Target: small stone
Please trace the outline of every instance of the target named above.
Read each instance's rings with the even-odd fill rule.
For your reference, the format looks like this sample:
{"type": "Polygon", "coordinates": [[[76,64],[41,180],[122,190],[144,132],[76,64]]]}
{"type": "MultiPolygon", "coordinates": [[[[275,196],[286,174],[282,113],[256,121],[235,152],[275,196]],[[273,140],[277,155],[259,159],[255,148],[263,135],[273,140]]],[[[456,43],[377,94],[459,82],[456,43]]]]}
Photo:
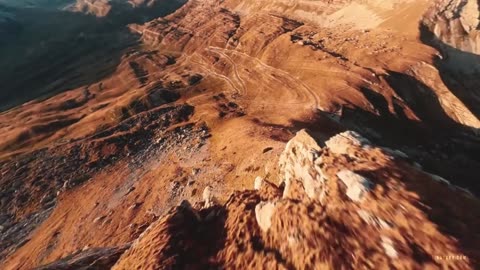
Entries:
{"type": "Polygon", "coordinates": [[[106,216],[100,216],[96,218],[95,218],[93,222],[94,223],[96,223],[106,218],[106,216]]]}
{"type": "Polygon", "coordinates": [[[202,197],[204,202],[204,206],[205,208],[212,207],[215,203],[215,199],[213,195],[213,188],[210,186],[208,186],[204,189],[202,197]]]}
{"type": "Polygon", "coordinates": [[[255,208],[255,213],[257,222],[262,231],[266,232],[271,226],[271,218],[275,212],[275,203],[269,202],[262,202],[258,204],[257,204],[255,208]]]}
{"type": "Polygon", "coordinates": [[[136,202],[132,204],[129,208],[129,210],[133,210],[138,208],[139,207],[144,203],[142,202],[136,202]]]}
{"type": "Polygon", "coordinates": [[[257,176],[254,182],[254,189],[256,190],[260,190],[264,181],[264,179],[262,178],[263,177],[257,176]]]}
{"type": "Polygon", "coordinates": [[[398,254],[395,248],[394,247],[393,242],[390,238],[382,236],[381,238],[382,240],[382,246],[384,249],[386,253],[390,258],[395,259],[398,257],[398,254]]]}
{"type": "Polygon", "coordinates": [[[422,166],[417,162],[415,162],[414,161],[413,166],[418,169],[422,169],[422,166]]]}

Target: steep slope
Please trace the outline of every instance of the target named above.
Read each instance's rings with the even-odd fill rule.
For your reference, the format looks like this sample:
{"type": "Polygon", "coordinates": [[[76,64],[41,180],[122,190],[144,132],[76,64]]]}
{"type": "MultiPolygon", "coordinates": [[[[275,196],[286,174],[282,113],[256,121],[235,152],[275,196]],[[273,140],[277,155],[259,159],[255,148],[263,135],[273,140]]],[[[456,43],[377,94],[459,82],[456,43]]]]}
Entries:
{"type": "Polygon", "coordinates": [[[460,99],[478,116],[480,112],[477,105],[480,100],[480,93],[478,89],[478,74],[480,71],[480,55],[479,47],[480,41],[478,33],[479,25],[479,6],[477,1],[464,0],[460,1],[437,1],[435,5],[424,14],[420,28],[422,33],[421,38],[423,41],[437,48],[441,53],[441,57],[435,61],[435,65],[441,72],[442,79],[451,91],[460,99]]]}
{"type": "MultiPolygon", "coordinates": [[[[142,43],[127,50],[112,73],[105,78],[44,100],[34,100],[0,114],[0,157],[1,175],[0,258],[5,269],[28,269],[53,262],[94,261],[98,257],[119,255],[110,247],[119,247],[139,239],[118,263],[117,269],[143,265],[141,258],[156,256],[165,262],[157,267],[182,266],[182,257],[202,265],[242,267],[269,266],[290,268],[307,262],[362,267],[370,265],[403,268],[435,267],[444,264],[463,270],[477,266],[476,212],[457,211],[459,207],[478,208],[478,200],[452,185],[458,185],[479,195],[478,170],[480,165],[479,106],[474,92],[464,85],[451,86],[439,61],[443,52],[423,43],[422,15],[430,6],[424,1],[395,1],[388,5],[380,1],[238,1],[191,0],[171,15],[140,24],[128,26],[142,43]],[[420,164],[414,165],[377,147],[345,146],[347,153],[334,153],[331,146],[322,149],[305,135],[301,135],[325,162],[327,181],[310,177],[305,172],[315,168],[287,169],[285,153],[279,170],[278,161],[288,141],[302,128],[309,128],[313,137],[321,142],[344,130],[355,130],[377,145],[398,149],[420,164]],[[263,232],[255,217],[256,204],[278,200],[279,213],[312,208],[319,216],[279,216],[271,220],[273,235],[263,232]],[[343,169],[362,175],[374,184],[363,203],[352,202],[348,195],[362,194],[362,188],[350,194],[340,182],[349,185],[352,174],[343,169]],[[197,211],[184,206],[168,211],[187,199],[194,205],[203,200],[201,191],[209,186],[219,202],[229,201],[226,205],[197,211]],[[272,186],[266,194],[248,191],[259,174],[274,182],[285,180],[286,190],[272,186]],[[381,228],[384,238],[371,238],[375,228],[362,231],[366,223],[374,223],[381,219],[396,225],[394,229],[381,228]],[[302,226],[315,242],[308,244],[308,235],[283,239],[286,224],[302,226]],[[286,243],[297,241],[307,257],[297,257],[286,243]],[[440,175],[453,183],[449,186],[438,183],[426,171],[440,175]],[[353,11],[359,6],[367,19],[356,21],[353,11]],[[328,243],[314,255],[308,247],[328,243]],[[238,236],[248,236],[251,241],[236,244],[238,236]],[[293,180],[300,172],[303,188],[293,180]],[[350,250],[359,250],[351,260],[346,254],[350,250]],[[188,246],[192,249],[178,255],[178,249],[188,246]],[[448,260],[449,255],[462,256],[460,260],[448,260]],[[338,238],[345,239],[345,246],[334,242],[338,238]],[[400,200],[408,211],[398,209],[400,200]],[[443,220],[451,216],[459,223],[443,220]],[[312,226],[323,220],[326,226],[312,226]],[[204,243],[211,238],[219,242],[204,243]],[[196,236],[197,229],[206,233],[196,236]],[[253,265],[242,265],[243,259],[253,265]]],[[[274,203],[265,203],[266,209],[275,209],[274,203]]],[[[148,2],[135,2],[146,9],[148,2]]],[[[111,265],[116,260],[101,260],[111,265]]]]}

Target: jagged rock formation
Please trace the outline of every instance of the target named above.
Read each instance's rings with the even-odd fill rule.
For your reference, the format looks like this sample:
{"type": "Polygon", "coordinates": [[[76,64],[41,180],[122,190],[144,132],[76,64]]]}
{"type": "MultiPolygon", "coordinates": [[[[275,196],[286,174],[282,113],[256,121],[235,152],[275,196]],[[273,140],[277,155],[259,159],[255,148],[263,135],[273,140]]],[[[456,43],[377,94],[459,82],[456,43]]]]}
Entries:
{"type": "Polygon", "coordinates": [[[470,52],[476,54],[480,54],[480,22],[479,18],[480,14],[480,8],[477,0],[443,0],[437,2],[434,8],[430,9],[425,15],[424,23],[434,34],[438,39],[453,47],[454,47],[466,52],[470,52]]]}
{"type": "MultiPolygon", "coordinates": [[[[113,269],[185,269],[210,267],[233,269],[302,269],[325,268],[361,269],[365,268],[434,269],[443,267],[451,269],[475,269],[479,262],[478,237],[468,237],[477,234],[479,200],[448,184],[437,181],[405,160],[371,144],[361,146],[347,133],[338,135],[330,141],[338,141],[347,152],[339,153],[328,147],[321,148],[304,130],[288,143],[280,163],[283,168],[278,175],[282,182],[288,179],[282,198],[280,189],[267,182],[257,191],[235,192],[223,207],[218,206],[196,211],[188,203],[184,203],[150,226],[146,231],[119,260],[113,269]],[[349,178],[350,184],[360,184],[364,181],[358,175],[368,176],[371,182],[361,201],[353,198],[350,193],[351,186],[346,184],[345,177],[349,178]],[[458,214],[457,205],[471,209],[474,213],[458,214]],[[318,190],[311,191],[312,182],[321,182],[318,190]]],[[[356,134],[356,138],[366,141],[356,134]]]]}
{"type": "Polygon", "coordinates": [[[479,62],[480,56],[480,23],[479,19],[480,15],[480,10],[478,1],[474,0],[443,0],[435,2],[437,3],[426,12],[422,21],[422,27],[428,32],[424,34],[424,39],[440,49],[443,53],[444,60],[447,64],[446,67],[451,70],[457,71],[474,76],[480,71],[480,66],[479,62]]]}

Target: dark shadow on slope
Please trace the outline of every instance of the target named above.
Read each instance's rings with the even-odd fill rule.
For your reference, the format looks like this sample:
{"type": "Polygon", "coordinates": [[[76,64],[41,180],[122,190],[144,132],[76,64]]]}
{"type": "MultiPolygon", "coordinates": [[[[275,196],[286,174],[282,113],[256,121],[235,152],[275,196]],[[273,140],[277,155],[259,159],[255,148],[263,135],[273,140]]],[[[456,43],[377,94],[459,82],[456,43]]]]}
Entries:
{"type": "Polygon", "coordinates": [[[192,208],[189,202],[183,201],[180,206],[176,207],[175,212],[166,222],[167,232],[169,234],[168,243],[161,252],[161,261],[166,263],[161,266],[170,269],[221,269],[220,263],[209,259],[216,255],[220,249],[224,247],[226,236],[225,223],[227,215],[226,209],[222,206],[215,206],[198,211],[192,208]]]}
{"type": "Polygon", "coordinates": [[[36,270],[78,270],[101,269],[111,269],[115,264],[123,253],[131,246],[128,244],[120,247],[93,248],[76,252],[59,260],[46,265],[34,269],[36,270]]]}
{"type": "MultiPolygon", "coordinates": [[[[443,183],[433,181],[421,170],[438,175],[450,181],[450,183],[469,190],[475,195],[480,196],[480,183],[478,179],[478,168],[480,168],[480,138],[472,133],[470,129],[455,122],[446,115],[433,92],[424,85],[407,75],[388,72],[393,75],[387,80],[397,93],[423,122],[410,121],[403,111],[402,103],[393,101],[395,114],[389,112],[386,99],[381,95],[370,89],[362,89],[363,94],[378,111],[378,115],[356,108],[344,108],[340,122],[350,129],[355,130],[371,140],[374,144],[401,150],[409,156],[408,163],[418,162],[424,167],[420,170],[412,169],[411,165],[404,162],[396,162],[400,167],[394,171],[377,170],[373,171],[363,171],[359,173],[373,179],[387,190],[392,187],[384,185],[383,179],[394,174],[399,175],[402,183],[410,191],[419,196],[419,206],[438,227],[441,232],[458,240],[458,248],[466,255],[476,270],[480,266],[478,246],[480,239],[478,232],[480,221],[477,211],[470,211],[465,209],[476,209],[480,207],[478,200],[473,199],[463,191],[443,183]]],[[[420,261],[428,261],[441,264],[441,261],[436,260],[420,249],[413,247],[415,257],[420,261]]],[[[415,243],[406,237],[407,244],[415,243]]],[[[451,254],[433,254],[444,257],[451,254]]]]}
{"type": "Polygon", "coordinates": [[[9,34],[1,37],[0,52],[0,112],[30,100],[40,98],[46,98],[58,93],[94,83],[114,72],[126,50],[138,44],[138,37],[130,32],[126,26],[130,23],[142,23],[157,17],[165,16],[179,8],[183,3],[179,1],[162,1],[152,8],[142,7],[134,9],[124,5],[115,5],[109,15],[103,18],[97,18],[93,16],[53,9],[27,8],[8,8],[9,12],[15,16],[15,22],[8,24],[9,34]],[[11,33],[11,27],[15,27],[15,33],[11,33]]]}
{"type": "Polygon", "coordinates": [[[421,38],[422,42],[439,50],[442,55],[442,58],[436,58],[434,64],[439,71],[443,82],[452,93],[463,102],[468,109],[478,118],[480,117],[480,90],[478,86],[480,83],[480,55],[460,50],[438,39],[425,25],[421,24],[420,27],[421,38]]]}
{"type": "MultiPolygon", "coordinates": [[[[411,168],[412,166],[404,162],[398,161],[395,163],[398,167],[387,169],[356,171],[370,179],[375,179],[375,183],[382,186],[386,190],[392,189],[392,186],[386,185],[385,179],[395,174],[408,191],[418,195],[416,206],[424,212],[429,220],[437,225],[438,230],[444,235],[452,237],[458,241],[457,244],[462,253],[466,254],[474,269],[478,269],[480,265],[480,253],[478,249],[480,242],[480,235],[477,230],[480,224],[480,218],[478,215],[478,210],[480,206],[479,200],[474,198],[460,190],[441,182],[437,182],[422,172],[411,168]]],[[[412,248],[415,252],[414,256],[420,261],[427,261],[441,265],[442,261],[432,257],[420,249],[412,248]]],[[[408,238],[416,236],[403,235],[408,245],[414,244],[414,240],[408,238]]],[[[430,254],[436,256],[445,257],[458,254],[430,254]]],[[[464,258],[456,258],[462,260],[464,258]]]]}
{"type": "MultiPolygon", "coordinates": [[[[480,138],[468,131],[466,127],[456,124],[450,127],[434,126],[425,123],[409,120],[401,113],[403,109],[397,105],[396,114],[385,111],[378,115],[369,112],[358,108],[344,108],[339,121],[346,129],[355,130],[371,140],[375,144],[401,150],[410,156],[411,160],[421,164],[424,170],[441,176],[449,180],[454,184],[470,190],[475,194],[480,194],[480,183],[478,179],[478,168],[480,168],[480,138]]],[[[387,103],[377,95],[375,99],[378,105],[387,103]]]]}
{"type": "Polygon", "coordinates": [[[478,179],[478,168],[480,168],[480,138],[472,132],[471,128],[458,124],[446,115],[432,91],[412,77],[404,74],[396,74],[391,72],[392,76],[387,80],[404,101],[393,99],[393,113],[389,111],[387,99],[369,88],[362,88],[361,91],[364,95],[377,110],[376,114],[351,106],[345,106],[337,113],[329,113],[320,111],[309,119],[293,120],[289,126],[271,124],[263,122],[258,119],[252,120],[256,124],[270,128],[270,138],[284,142],[290,140],[298,130],[305,128],[317,139],[320,145],[329,138],[345,130],[355,130],[369,139],[376,144],[400,150],[408,154],[413,161],[420,163],[425,170],[443,177],[455,184],[468,189],[474,193],[480,195],[480,183],[478,179]],[[413,121],[407,115],[405,104],[409,107],[423,121],[413,121]]]}
{"type": "Polygon", "coordinates": [[[386,80],[399,97],[408,105],[421,120],[424,123],[428,126],[434,129],[439,129],[452,128],[459,129],[463,127],[452,119],[444,110],[435,92],[426,85],[409,75],[392,71],[388,71],[390,75],[385,77],[386,80]]]}
{"type": "Polygon", "coordinates": [[[264,134],[270,138],[270,139],[286,143],[294,137],[297,132],[303,129],[308,129],[310,134],[317,140],[320,145],[323,145],[323,142],[335,135],[346,130],[344,126],[334,121],[331,114],[323,113],[319,112],[308,119],[294,120],[290,121],[289,125],[281,125],[264,122],[256,118],[251,121],[260,126],[268,128],[268,134],[264,134]]]}

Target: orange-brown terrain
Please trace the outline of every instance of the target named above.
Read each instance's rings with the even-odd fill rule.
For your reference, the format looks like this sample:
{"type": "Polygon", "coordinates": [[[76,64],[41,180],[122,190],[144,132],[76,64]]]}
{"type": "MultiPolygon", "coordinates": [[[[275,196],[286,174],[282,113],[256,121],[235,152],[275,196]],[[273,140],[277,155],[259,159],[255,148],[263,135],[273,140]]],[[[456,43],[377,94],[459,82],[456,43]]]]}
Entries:
{"type": "MultiPolygon", "coordinates": [[[[480,269],[480,148],[479,5],[477,1],[377,0],[189,0],[172,2],[181,7],[169,15],[141,23],[126,20],[131,35],[139,40],[115,52],[122,56],[116,61],[97,63],[90,67],[76,62],[69,67],[79,72],[72,89],[57,89],[0,113],[0,269],[387,269],[480,269]]],[[[112,20],[123,14],[151,14],[163,1],[123,1],[79,0],[67,9],[90,14],[96,20],[112,20]]],[[[61,85],[56,81],[45,88],[61,85]]]]}

